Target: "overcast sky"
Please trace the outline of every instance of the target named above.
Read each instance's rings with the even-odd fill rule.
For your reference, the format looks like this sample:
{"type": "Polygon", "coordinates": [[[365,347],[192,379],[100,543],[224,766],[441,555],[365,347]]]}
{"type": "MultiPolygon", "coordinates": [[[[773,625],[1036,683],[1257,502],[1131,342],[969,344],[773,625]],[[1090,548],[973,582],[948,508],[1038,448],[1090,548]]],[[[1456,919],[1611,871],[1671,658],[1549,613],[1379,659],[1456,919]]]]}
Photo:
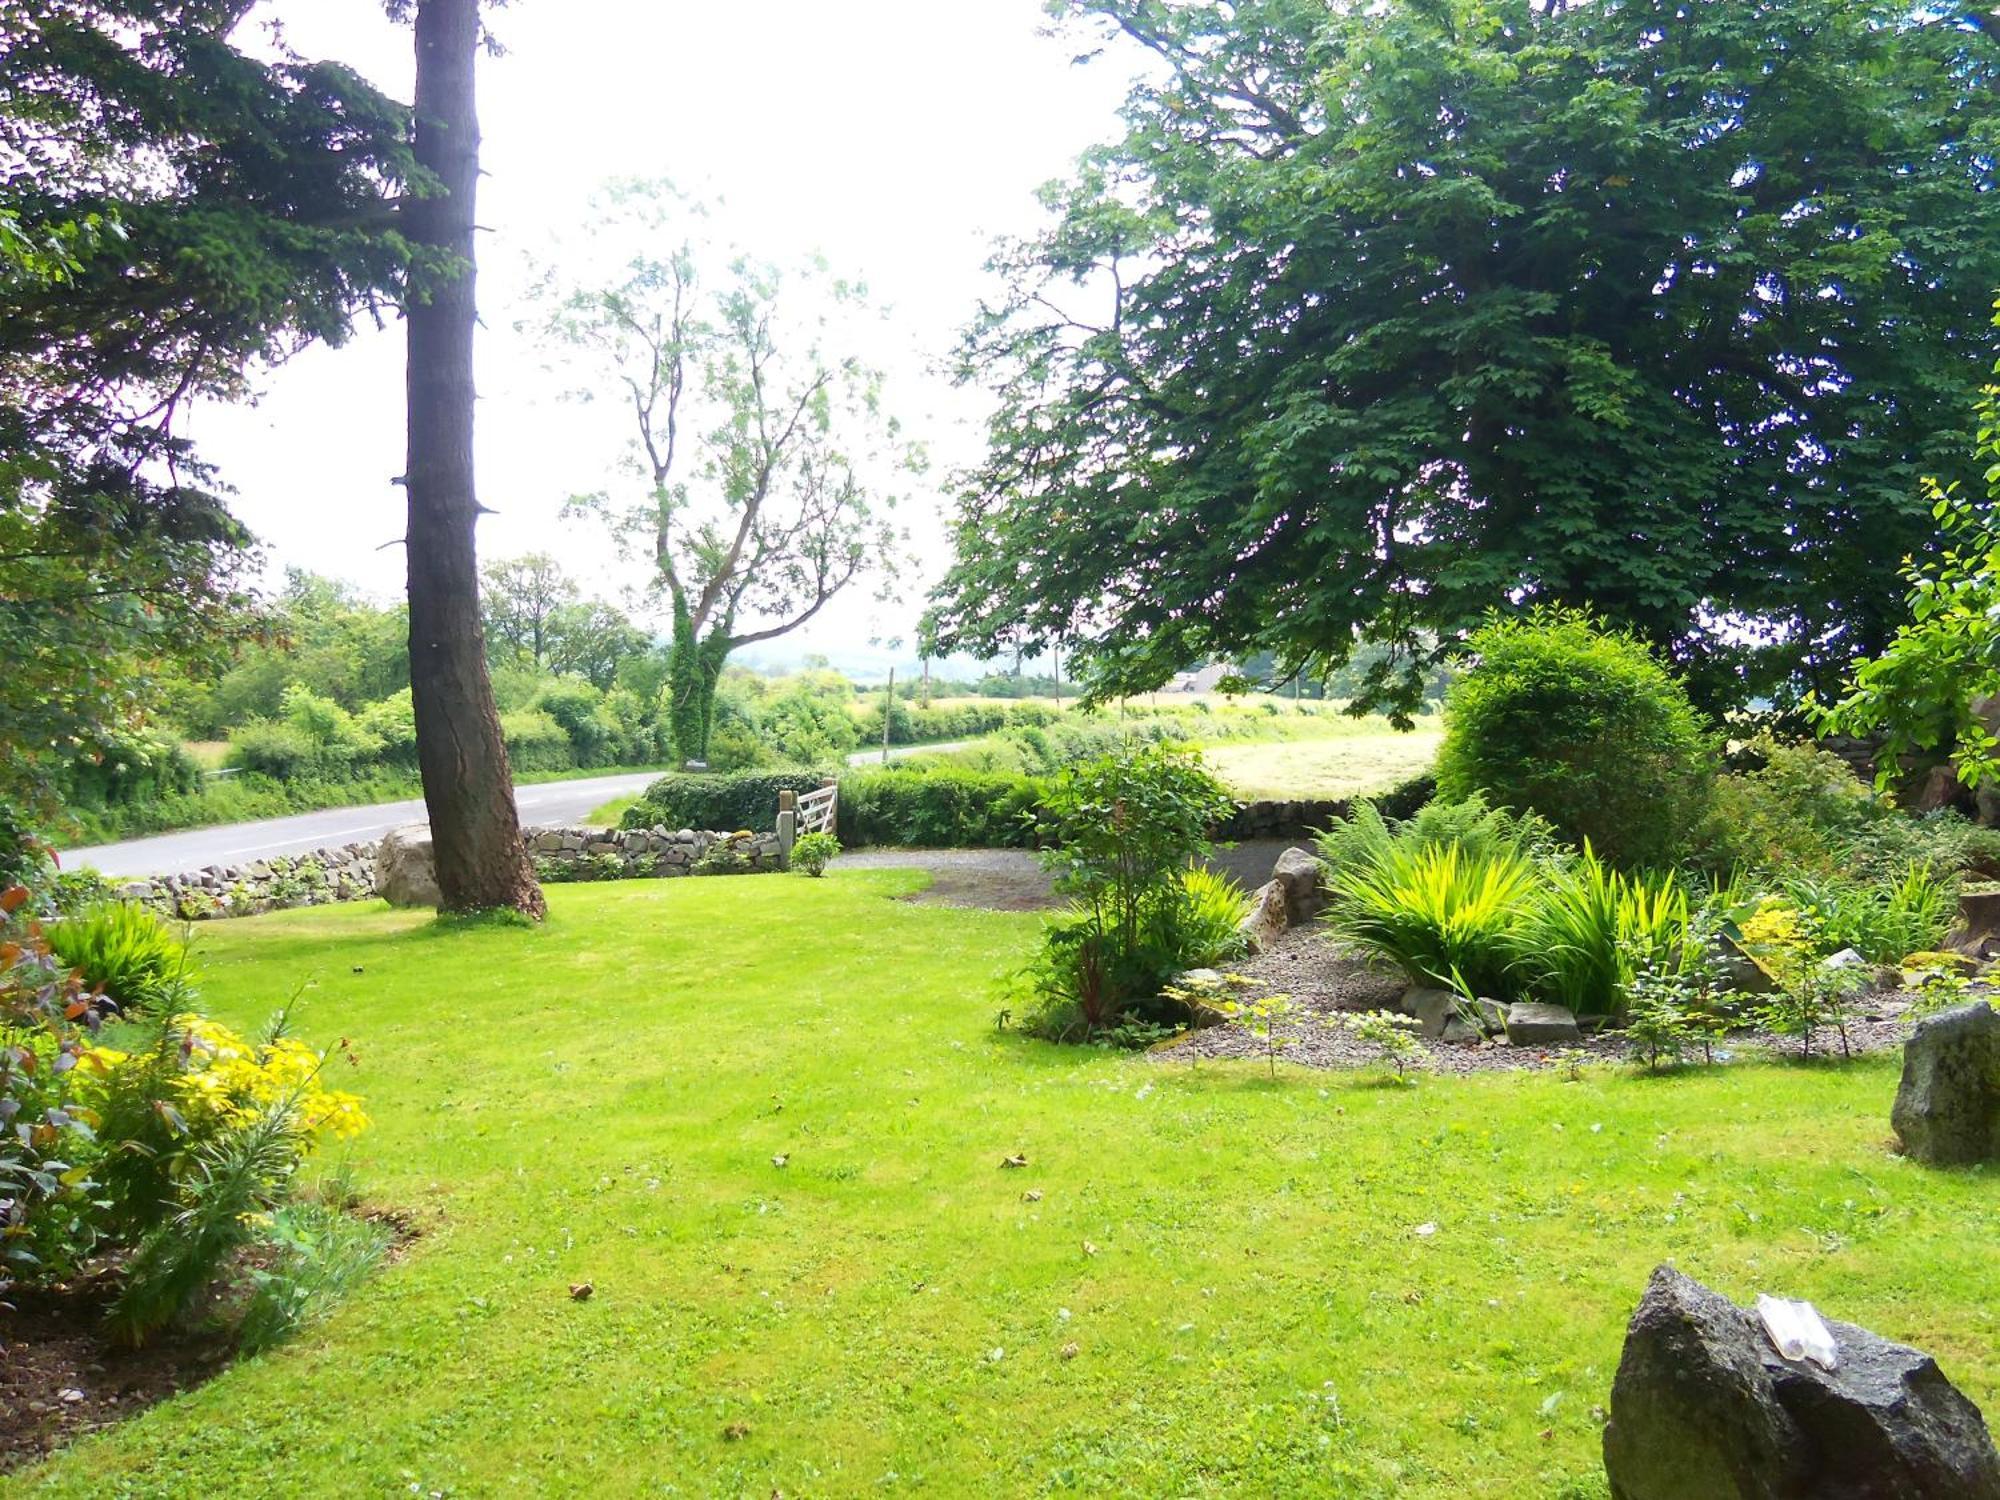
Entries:
{"type": "MultiPolygon", "coordinates": [[[[507,54],[481,63],[482,199],[479,457],[482,501],[500,513],[481,522],[482,557],[551,550],[605,595],[638,580],[589,522],[558,519],[564,498],[605,484],[623,431],[560,397],[567,382],[514,326],[529,258],[581,224],[593,189],[610,177],[666,177],[722,204],[721,230],[759,257],[781,262],[816,251],[892,309],[868,357],[890,369],[889,403],[940,461],[911,521],[925,572],[934,577],[940,560],[934,489],[944,470],[977,454],[980,401],[953,390],[934,370],[989,284],[981,268],[995,236],[1024,233],[1042,221],[1034,190],[1116,129],[1115,111],[1137,63],[1111,58],[1078,68],[1079,37],[1050,37],[1037,0],[517,0],[495,18],[507,54]]],[[[200,410],[189,433],[237,491],[236,507],[275,559],[351,580],[386,598],[403,589],[401,536],[403,422],[401,329],[365,330],[341,350],[314,349],[266,377],[256,406],[200,410]]],[[[258,14],[279,19],[296,51],[347,61],[398,97],[409,97],[410,36],[383,20],[377,0],[276,0],[258,14]]],[[[881,639],[911,635],[920,587],[897,609],[856,596],[817,621],[799,645],[845,656],[881,639]]]]}

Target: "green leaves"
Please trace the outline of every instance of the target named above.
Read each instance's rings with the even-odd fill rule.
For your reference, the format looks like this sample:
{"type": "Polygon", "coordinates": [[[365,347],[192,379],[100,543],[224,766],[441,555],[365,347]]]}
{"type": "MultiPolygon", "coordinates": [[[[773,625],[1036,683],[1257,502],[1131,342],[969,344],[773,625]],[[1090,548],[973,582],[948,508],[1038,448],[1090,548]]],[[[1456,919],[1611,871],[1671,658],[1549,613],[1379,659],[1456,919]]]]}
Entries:
{"type": "Polygon", "coordinates": [[[988,455],[960,489],[956,561],[930,619],[942,649],[1061,645],[1098,695],[1146,690],[1189,661],[1275,651],[1283,668],[1337,664],[1363,639],[1409,648],[1400,671],[1368,683],[1367,706],[1411,707],[1424,670],[1495,605],[1587,601],[1673,655],[1708,702],[1791,697],[1890,633],[1882,561],[1924,547],[1928,528],[1911,499],[1919,473],[1965,476],[1965,416],[1995,349],[1982,312],[2000,278],[2000,195],[1990,142],[2000,125],[2000,48],[1950,5],[1916,16],[1889,0],[1683,7],[1262,4],[1224,8],[1071,0],[1066,18],[1143,44],[1167,71],[1134,89],[1125,139],[1094,153],[1053,196],[1057,225],[995,257],[1009,294],[965,336],[960,375],[994,392],[988,455]]]}

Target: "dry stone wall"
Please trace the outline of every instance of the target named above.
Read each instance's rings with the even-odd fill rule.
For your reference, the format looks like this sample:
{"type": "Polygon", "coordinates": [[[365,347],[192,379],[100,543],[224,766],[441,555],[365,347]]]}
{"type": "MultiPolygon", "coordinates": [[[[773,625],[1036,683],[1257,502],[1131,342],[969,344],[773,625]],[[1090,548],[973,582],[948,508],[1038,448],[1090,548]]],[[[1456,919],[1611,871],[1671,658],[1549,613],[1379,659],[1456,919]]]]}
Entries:
{"type": "MultiPolygon", "coordinates": [[[[116,883],[120,896],[144,903],[173,920],[199,921],[366,899],[376,895],[376,844],[352,844],[235,865],[214,865],[192,872],[116,883]]],[[[696,875],[771,873],[785,868],[778,835],[665,829],[530,828],[523,835],[540,879],[551,883],[696,875]]]]}
{"type": "Polygon", "coordinates": [[[120,896],[144,903],[173,920],[197,920],[252,915],[277,910],[365,899],[374,894],[374,844],[351,844],[235,865],[214,865],[192,872],[124,882],[117,886],[120,896]]]}
{"type": "Polygon", "coordinates": [[[672,877],[686,875],[776,872],[784,867],[784,856],[777,833],[731,833],[657,827],[645,829],[532,829],[524,835],[539,878],[555,882],[585,880],[672,877]]]}

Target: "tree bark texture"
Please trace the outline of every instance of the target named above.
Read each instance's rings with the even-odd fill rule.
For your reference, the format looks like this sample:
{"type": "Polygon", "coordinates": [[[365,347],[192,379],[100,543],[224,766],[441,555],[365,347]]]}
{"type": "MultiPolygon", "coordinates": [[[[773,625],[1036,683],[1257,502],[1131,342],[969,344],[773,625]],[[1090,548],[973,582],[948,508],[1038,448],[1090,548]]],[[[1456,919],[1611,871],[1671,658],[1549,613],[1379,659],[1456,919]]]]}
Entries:
{"type": "Polygon", "coordinates": [[[474,78],[481,35],[477,0],[420,0],[416,12],[415,157],[437,178],[438,188],[408,204],[408,231],[414,243],[446,252],[457,264],[423,277],[408,300],[407,549],[412,693],[420,770],[433,838],[441,910],[458,912],[509,907],[539,918],[546,908],[522,842],[508,758],[489,677],[479,602],[475,531],[479,509],[474,479],[474,221],[479,149],[474,78]]]}

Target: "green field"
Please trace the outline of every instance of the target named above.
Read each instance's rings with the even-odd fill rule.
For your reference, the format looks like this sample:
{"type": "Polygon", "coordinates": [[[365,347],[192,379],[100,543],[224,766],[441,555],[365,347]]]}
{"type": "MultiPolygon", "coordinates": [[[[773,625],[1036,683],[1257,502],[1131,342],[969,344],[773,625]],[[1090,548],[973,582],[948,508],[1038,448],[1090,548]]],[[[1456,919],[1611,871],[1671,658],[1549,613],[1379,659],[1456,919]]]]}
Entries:
{"type": "Polygon", "coordinates": [[[414,1215],[423,1235],[325,1325],[11,1481],[10,1493],[165,1496],[1100,1495],[1599,1496],[1598,1429],[1626,1319],[1653,1265],[1667,1259],[1739,1298],[1779,1291],[1924,1347],[1989,1412],[2000,1405],[2000,1176],[1919,1170],[1887,1150],[1893,1058],[1829,1068],[1747,1064],[1678,1076],[1518,1074],[1390,1087],[1373,1078],[1052,1047],[995,1030],[1004,980],[1035,940],[1036,918],[902,903],[920,875],[836,870],[833,875],[555,887],[545,928],[448,927],[371,904],[216,924],[204,929],[205,1009],[250,1025],[310,978],[302,1034],[354,1040],[375,1128],[349,1150],[369,1199],[414,1215]]]}
{"type": "Polygon", "coordinates": [[[1428,769],[1434,759],[1442,731],[1425,725],[1407,733],[1397,732],[1378,719],[1358,723],[1337,721],[1352,732],[1277,743],[1233,743],[1205,749],[1203,758],[1234,795],[1244,799],[1300,800],[1340,798],[1381,791],[1428,769]]]}

